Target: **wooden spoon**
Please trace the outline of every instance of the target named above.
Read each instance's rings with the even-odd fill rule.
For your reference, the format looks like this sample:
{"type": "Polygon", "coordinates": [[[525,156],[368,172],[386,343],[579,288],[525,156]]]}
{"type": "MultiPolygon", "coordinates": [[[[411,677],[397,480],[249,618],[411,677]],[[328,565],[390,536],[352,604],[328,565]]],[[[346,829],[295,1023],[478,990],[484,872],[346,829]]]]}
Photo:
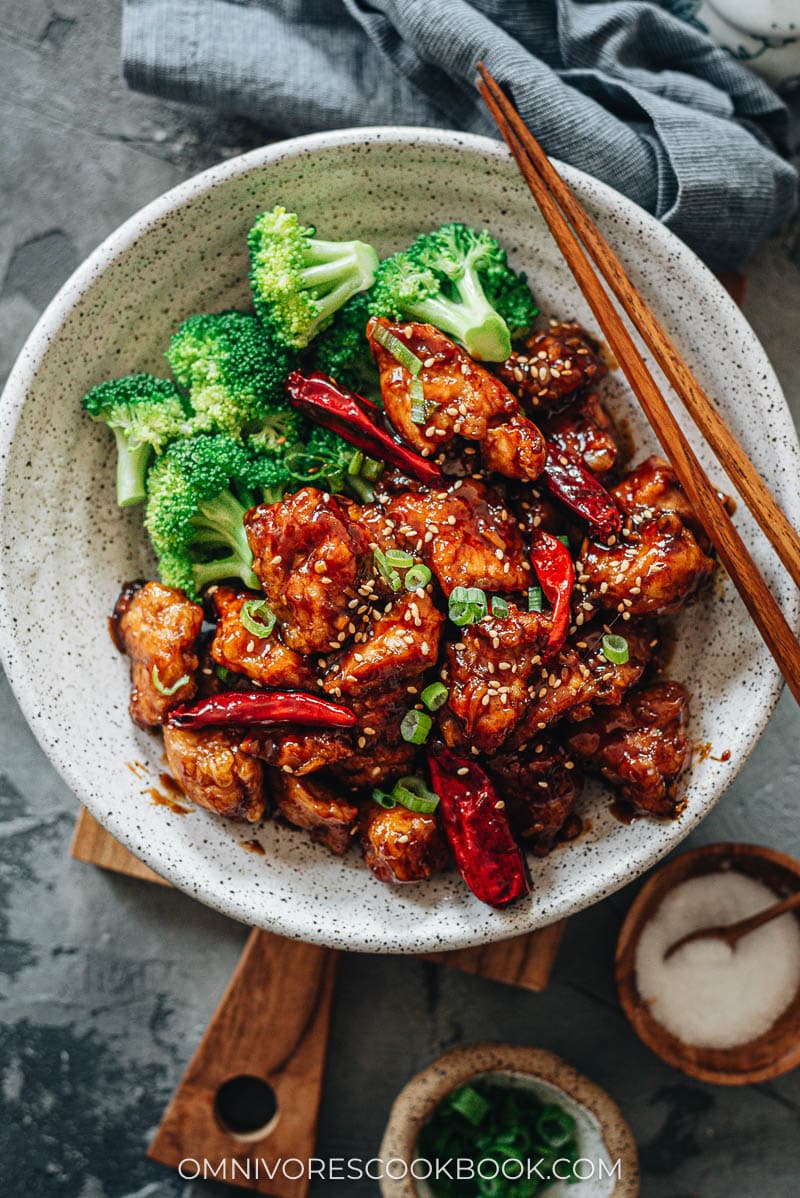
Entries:
{"type": "Polygon", "coordinates": [[[798,892],[780,901],[749,917],[728,925],[719,925],[702,928],[685,935],[671,945],[664,954],[663,960],[667,960],[682,947],[702,939],[715,939],[723,941],[733,950],[739,940],[758,928],[790,911],[800,908],[800,890],[798,892]]]}

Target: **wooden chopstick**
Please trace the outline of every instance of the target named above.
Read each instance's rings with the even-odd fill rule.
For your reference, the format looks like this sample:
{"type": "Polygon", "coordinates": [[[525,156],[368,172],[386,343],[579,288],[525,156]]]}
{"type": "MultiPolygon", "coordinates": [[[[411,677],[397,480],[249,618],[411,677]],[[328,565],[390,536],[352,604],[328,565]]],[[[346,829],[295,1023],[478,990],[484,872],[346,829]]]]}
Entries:
{"type": "Polygon", "coordinates": [[[619,301],[692,418],[796,584],[800,587],[800,538],[762,478],[711,400],[685,362],[673,340],[656,318],[592,219],[554,167],[511,103],[481,63],[478,68],[487,87],[519,139],[523,142],[531,162],[562,210],[602,275],[619,301]]]}
{"type": "MultiPolygon", "coordinates": [[[[581,245],[527,150],[535,140],[523,123],[519,135],[507,115],[514,107],[482,64],[478,67],[482,77],[480,90],[552,234],[594,314],[615,357],[635,393],[703,527],[796,699],[800,703],[800,646],[772,594],[669,407],[628,330],[597,275],[581,245]]],[[[655,324],[654,314],[648,317],[655,324]]]]}

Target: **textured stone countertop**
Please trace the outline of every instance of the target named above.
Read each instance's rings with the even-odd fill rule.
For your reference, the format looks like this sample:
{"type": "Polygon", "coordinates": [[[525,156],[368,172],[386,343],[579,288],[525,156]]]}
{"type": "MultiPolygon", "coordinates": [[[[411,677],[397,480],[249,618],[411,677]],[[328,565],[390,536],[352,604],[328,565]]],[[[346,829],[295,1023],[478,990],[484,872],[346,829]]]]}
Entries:
{"type": "MultiPolygon", "coordinates": [[[[0,876],[4,946],[0,953],[0,1192],[6,1198],[201,1198],[238,1192],[218,1183],[189,1183],[145,1159],[145,1147],[235,964],[247,931],[177,893],[98,871],[67,857],[77,802],[41,753],[4,682],[0,686],[0,876]]],[[[553,1049],[615,1096],[633,1127],[641,1153],[644,1198],[791,1198],[800,1168],[800,1072],[765,1085],[731,1091],[695,1083],[663,1065],[637,1041],[616,1004],[611,971],[615,939],[634,887],[570,921],[550,988],[540,997],[410,959],[352,955],[343,960],[337,992],[318,1143],[319,1155],[368,1155],[377,1148],[392,1098],[410,1075],[448,1046],[490,1036],[553,1049]]],[[[133,211],[169,187],[213,162],[259,144],[262,134],[250,124],[130,94],[118,77],[119,0],[4,0],[0,6],[0,376],[5,377],[26,335],[57,288],[91,249],[133,211]]],[[[689,843],[753,839],[800,855],[800,712],[785,695],[760,744],[726,796],[689,843]]],[[[796,417],[800,417],[800,260],[796,229],[764,246],[752,265],[746,312],[776,367],[796,417]]],[[[333,1197],[374,1193],[374,1184],[332,1183],[313,1190],[333,1197]]]]}

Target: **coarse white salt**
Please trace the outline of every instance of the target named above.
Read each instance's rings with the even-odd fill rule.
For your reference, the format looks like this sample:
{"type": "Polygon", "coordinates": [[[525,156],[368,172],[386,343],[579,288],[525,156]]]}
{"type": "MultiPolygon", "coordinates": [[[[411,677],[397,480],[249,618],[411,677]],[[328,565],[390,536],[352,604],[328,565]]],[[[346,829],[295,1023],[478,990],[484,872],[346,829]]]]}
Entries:
{"type": "Polygon", "coordinates": [[[643,928],[636,953],[636,980],[639,993],[649,1005],[652,1015],[671,1035],[692,1046],[722,1049],[749,1042],[767,1031],[791,1002],[800,985],[800,926],[791,912],[743,937],[732,950],[721,940],[703,939],[683,947],[665,961],[664,952],[684,935],[702,928],[737,922],[775,903],[779,897],[767,886],[733,869],[696,877],[677,886],[663,900],[655,915],[643,928]]]}

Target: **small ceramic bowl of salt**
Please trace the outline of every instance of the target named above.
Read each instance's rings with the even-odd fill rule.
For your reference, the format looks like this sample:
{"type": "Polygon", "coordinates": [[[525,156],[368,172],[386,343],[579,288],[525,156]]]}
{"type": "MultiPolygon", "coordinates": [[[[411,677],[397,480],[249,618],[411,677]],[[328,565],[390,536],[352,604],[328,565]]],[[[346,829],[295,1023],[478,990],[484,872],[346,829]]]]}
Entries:
{"type": "Polygon", "coordinates": [[[702,938],[686,944],[667,957],[667,950],[685,936],[700,929],[739,922],[800,890],[800,862],[765,847],[742,844],[715,844],[680,855],[651,876],[637,895],[620,933],[616,958],[617,985],[622,1005],[639,1038],[667,1063],[703,1080],[721,1084],[746,1084],[778,1076],[800,1064],[800,920],[795,912],[783,915],[741,938],[733,949],[720,939],[702,938]]]}

